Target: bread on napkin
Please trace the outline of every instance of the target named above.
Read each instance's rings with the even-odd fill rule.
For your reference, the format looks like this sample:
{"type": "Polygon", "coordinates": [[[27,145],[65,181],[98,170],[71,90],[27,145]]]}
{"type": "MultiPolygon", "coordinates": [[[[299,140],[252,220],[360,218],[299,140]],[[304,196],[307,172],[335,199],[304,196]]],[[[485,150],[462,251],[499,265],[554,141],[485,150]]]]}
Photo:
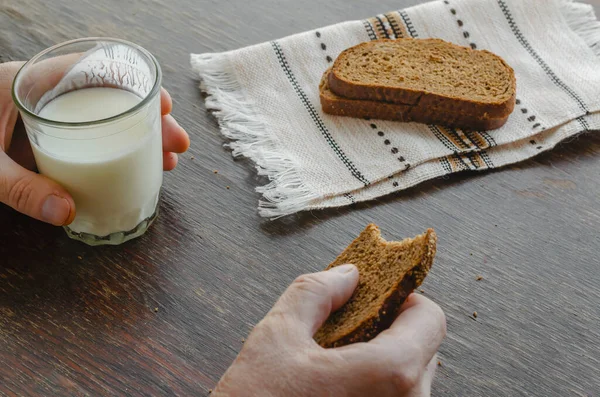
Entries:
{"type": "Polygon", "coordinates": [[[513,69],[500,57],[488,51],[459,46],[439,39],[422,39],[402,38],[395,40],[383,39],[359,44],[343,51],[335,61],[333,67],[325,73],[326,86],[322,81],[320,93],[323,110],[331,114],[358,117],[439,124],[471,130],[485,130],[499,128],[505,123],[514,108],[516,96],[516,82],[513,69]]]}

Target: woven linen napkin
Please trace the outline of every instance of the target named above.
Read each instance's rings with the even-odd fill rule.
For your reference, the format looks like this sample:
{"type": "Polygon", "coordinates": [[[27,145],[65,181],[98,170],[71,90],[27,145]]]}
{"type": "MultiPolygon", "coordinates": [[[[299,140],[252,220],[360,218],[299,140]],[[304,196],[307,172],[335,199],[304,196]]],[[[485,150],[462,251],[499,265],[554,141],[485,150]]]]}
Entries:
{"type": "Polygon", "coordinates": [[[486,170],[521,161],[552,148],[562,140],[581,132],[600,128],[600,28],[591,6],[567,0],[440,0],[358,21],[351,21],[224,53],[191,54],[191,63],[201,80],[201,89],[207,93],[206,104],[217,117],[223,134],[230,139],[234,156],[246,156],[256,163],[259,174],[268,176],[270,183],[256,189],[263,195],[259,203],[259,214],[266,217],[277,217],[305,210],[342,206],[371,199],[410,187],[426,180],[465,170],[486,170]],[[433,37],[478,49],[487,49],[501,56],[514,68],[517,81],[517,104],[507,123],[500,129],[486,132],[464,131],[440,126],[331,116],[322,112],[319,97],[319,82],[324,72],[344,49],[369,40],[402,37],[424,38],[433,37]]]}

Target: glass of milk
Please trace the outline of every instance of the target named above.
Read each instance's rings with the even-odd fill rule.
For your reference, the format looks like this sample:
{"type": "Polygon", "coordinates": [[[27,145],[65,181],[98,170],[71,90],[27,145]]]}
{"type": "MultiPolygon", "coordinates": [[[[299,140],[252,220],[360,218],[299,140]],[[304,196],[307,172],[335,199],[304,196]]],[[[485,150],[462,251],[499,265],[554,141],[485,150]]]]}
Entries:
{"type": "Polygon", "coordinates": [[[84,38],[60,44],[41,52],[24,65],[15,78],[13,86],[13,98],[19,109],[27,131],[39,171],[60,184],[70,192],[76,205],[76,218],[65,229],[69,237],[92,245],[119,244],[144,234],[157,215],[162,179],[162,146],[160,102],[161,70],[155,58],[147,51],[139,46],[122,40],[105,38],[84,38]]]}

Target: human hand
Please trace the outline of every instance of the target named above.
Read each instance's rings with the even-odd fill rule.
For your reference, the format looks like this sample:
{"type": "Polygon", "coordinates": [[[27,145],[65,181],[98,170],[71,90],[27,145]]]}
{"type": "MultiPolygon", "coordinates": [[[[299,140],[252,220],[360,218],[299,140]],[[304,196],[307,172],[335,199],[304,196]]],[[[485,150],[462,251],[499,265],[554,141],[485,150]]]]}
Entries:
{"type": "Polygon", "coordinates": [[[331,313],[341,307],[351,296],[358,282],[358,272],[355,266],[345,265],[323,272],[300,276],[284,293],[268,314],[253,330],[239,355],[219,382],[213,395],[217,397],[234,396],[297,396],[301,397],[332,396],[338,397],[367,396],[421,397],[429,396],[436,365],[435,354],[446,333],[445,316],[439,306],[423,296],[411,294],[402,307],[401,313],[389,329],[381,333],[368,343],[360,343],[332,349],[323,349],[313,339],[313,335],[331,313]]]}
{"type": "MultiPolygon", "coordinates": [[[[0,64],[0,202],[10,206],[18,211],[37,219],[57,226],[67,225],[73,221],[76,211],[74,201],[67,191],[55,182],[45,176],[35,173],[35,162],[32,151],[23,126],[18,123],[18,111],[12,100],[11,88],[14,77],[23,64],[22,62],[10,62],[0,64]]],[[[178,161],[177,153],[183,153],[188,149],[190,141],[187,133],[170,114],[172,107],[172,99],[164,87],[161,91],[161,102],[163,149],[163,169],[167,171],[174,169],[178,161]]]]}

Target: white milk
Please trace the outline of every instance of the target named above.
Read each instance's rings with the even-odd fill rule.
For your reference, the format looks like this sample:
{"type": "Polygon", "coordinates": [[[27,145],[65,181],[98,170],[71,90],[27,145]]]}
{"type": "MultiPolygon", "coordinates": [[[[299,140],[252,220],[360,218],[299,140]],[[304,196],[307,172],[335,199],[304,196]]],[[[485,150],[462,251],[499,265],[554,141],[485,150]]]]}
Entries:
{"type": "MultiPolygon", "coordinates": [[[[157,94],[150,104],[130,116],[97,126],[80,128],[40,126],[41,133],[36,135],[36,141],[32,145],[38,167],[41,173],[55,180],[67,189],[75,201],[77,214],[73,223],[69,226],[73,231],[102,236],[117,232],[129,231],[155,212],[162,183],[162,142],[160,118],[160,98],[157,94]]],[[[38,114],[45,119],[66,122],[87,122],[112,117],[130,109],[142,100],[134,94],[117,88],[86,88],[61,95],[45,105],[38,114]]]]}

